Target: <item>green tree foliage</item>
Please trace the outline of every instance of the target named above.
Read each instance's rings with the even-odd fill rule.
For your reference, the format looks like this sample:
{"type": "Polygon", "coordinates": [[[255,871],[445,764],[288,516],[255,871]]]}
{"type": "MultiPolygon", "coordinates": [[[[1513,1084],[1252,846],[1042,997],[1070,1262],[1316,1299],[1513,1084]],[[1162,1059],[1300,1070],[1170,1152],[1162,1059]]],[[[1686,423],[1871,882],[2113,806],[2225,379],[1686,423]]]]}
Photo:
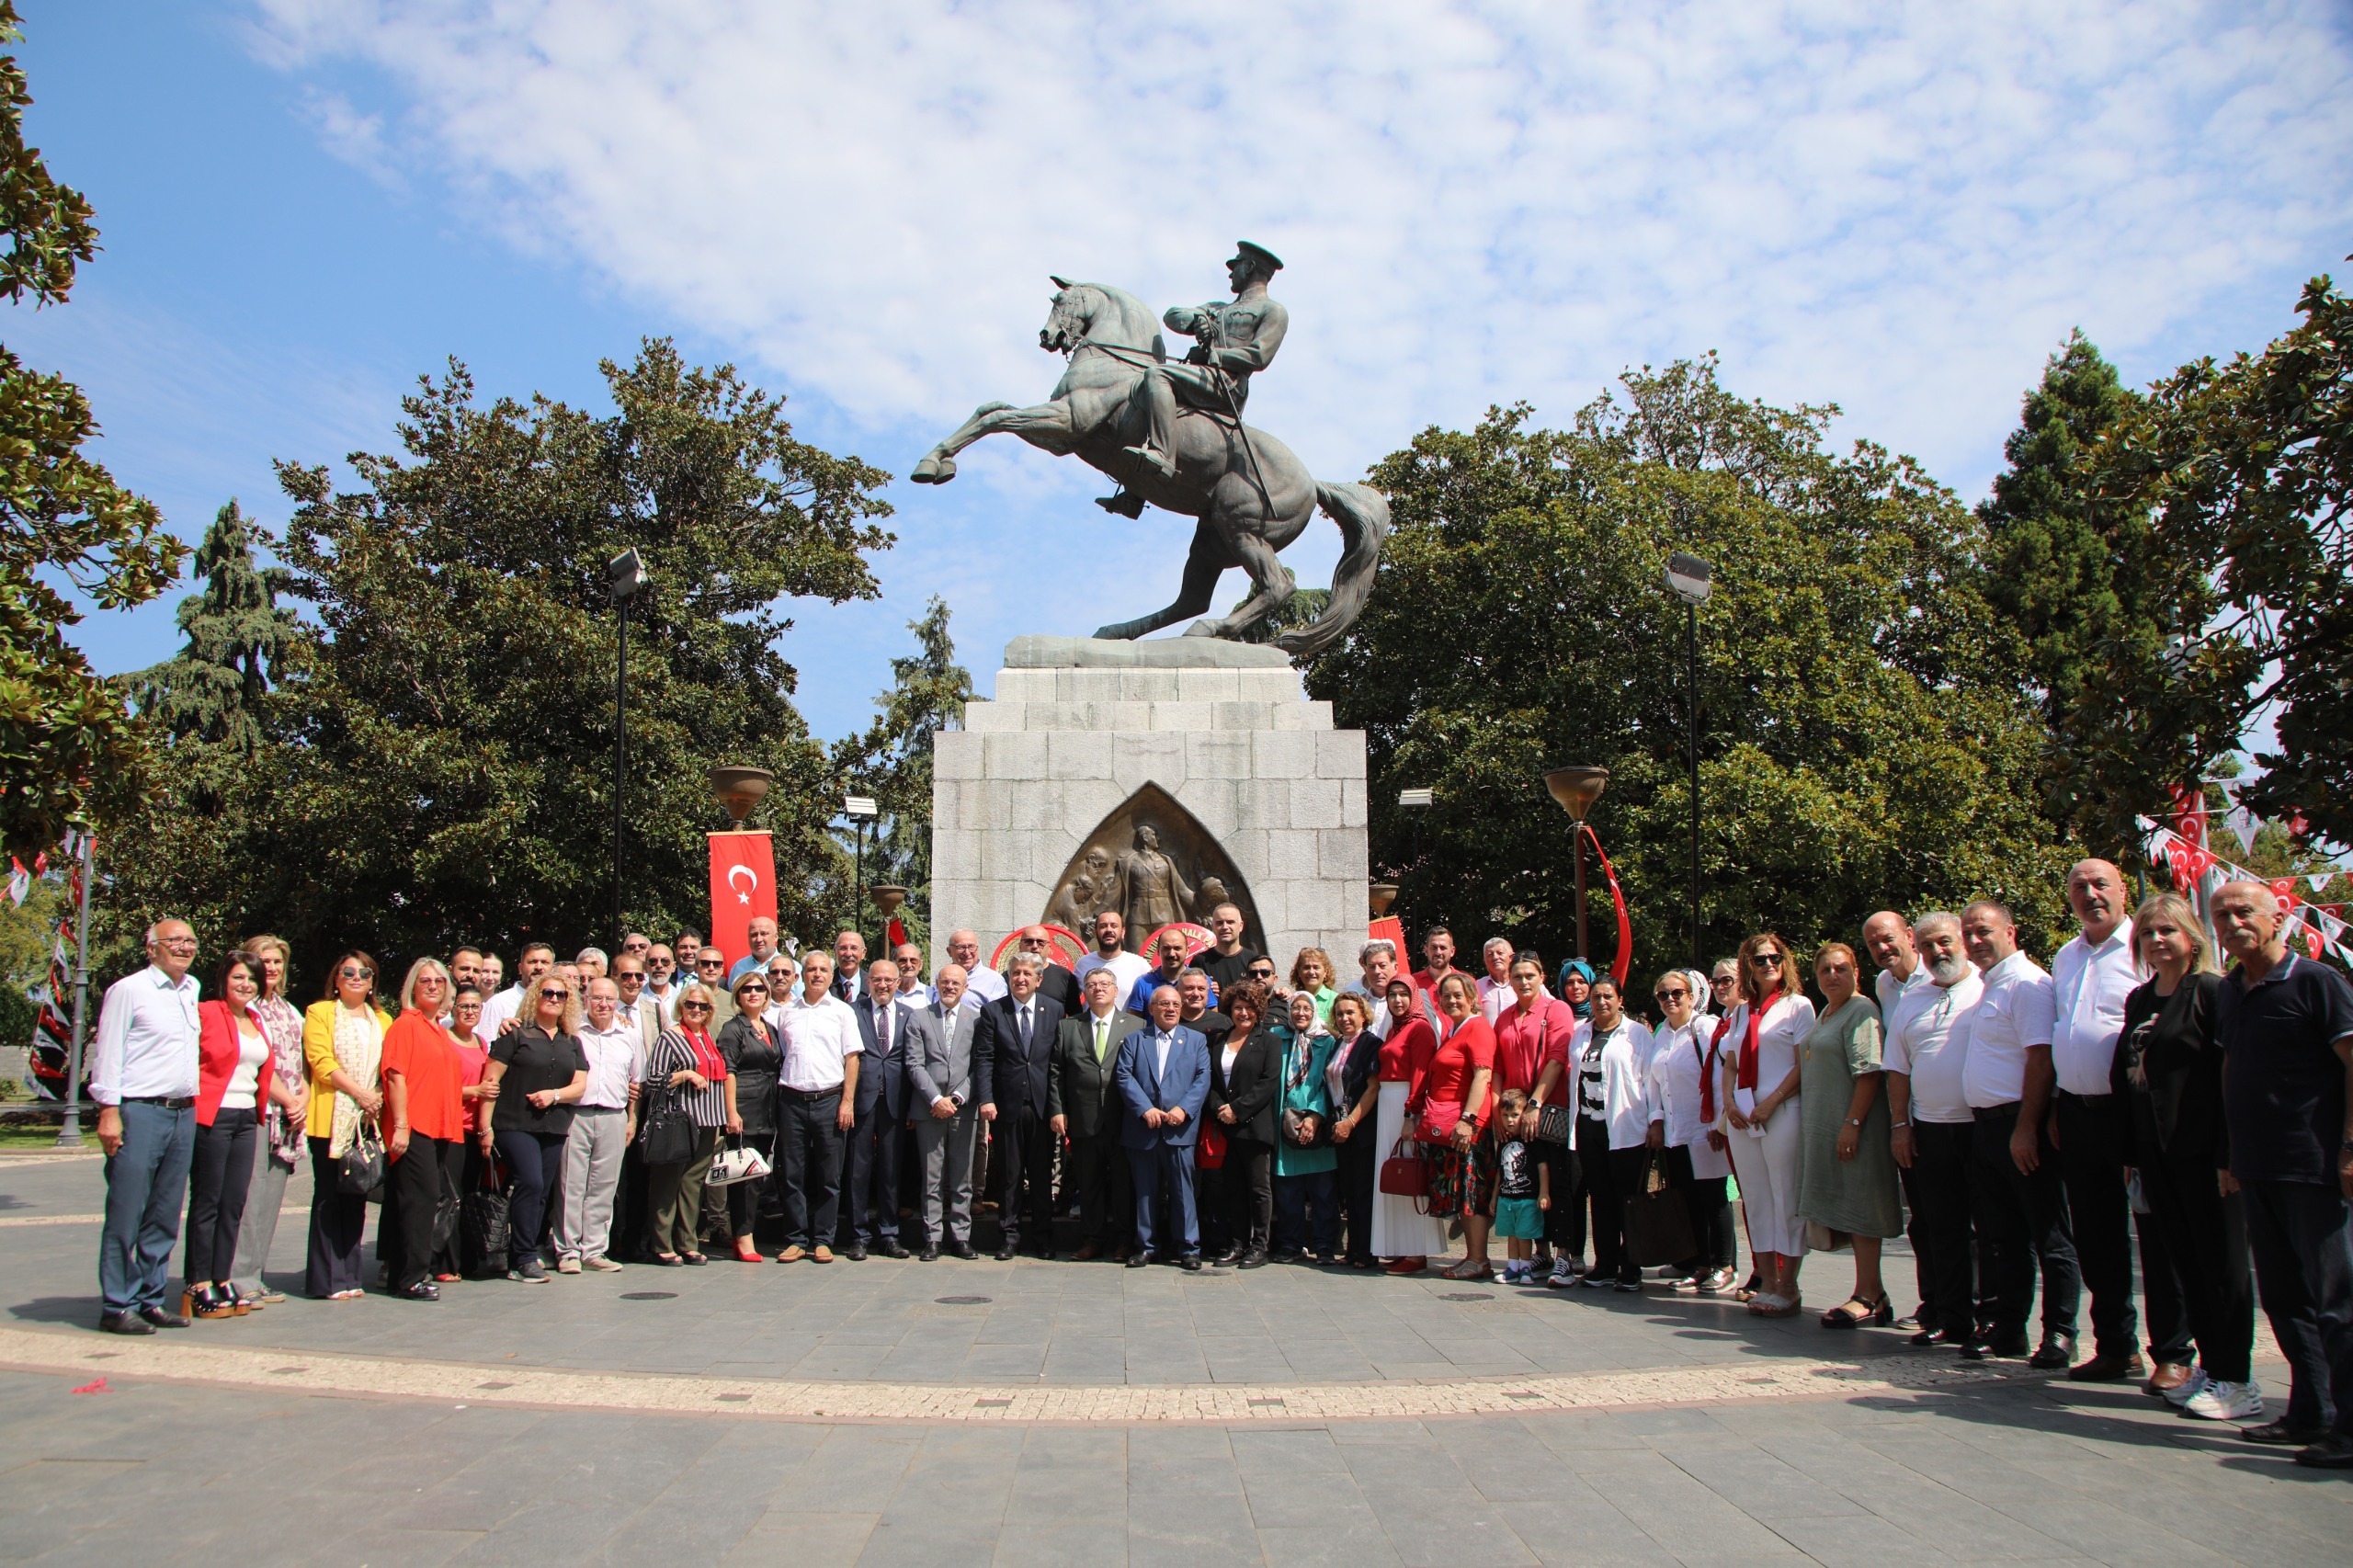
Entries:
{"type": "Polygon", "coordinates": [[[176,619],[186,641],[179,653],[123,681],[138,709],[175,739],[199,741],[218,748],[232,764],[251,757],[263,748],[262,699],[284,671],[303,632],[293,612],[276,601],[291,585],[291,574],[280,566],[256,566],[252,550],[257,531],[233,498],[222,508],[195,554],[194,568],[204,586],[182,601],[176,619]]]}
{"type": "Polygon", "coordinates": [[[778,785],[754,823],[776,833],[781,915],[787,928],[816,931],[835,853],[825,830],[838,778],[790,701],[796,675],[772,645],[789,624],[773,607],[787,595],[839,600],[875,593],[863,553],[889,546],[880,471],[794,440],[779,399],[745,384],[733,370],[688,368],[667,341],[649,341],[631,366],[603,365],[616,410],[602,416],[543,398],[481,404],[462,366],[404,400],[401,455],[354,455],[360,488],[335,494],[324,469],[280,465],[281,481],[297,506],[280,551],[320,629],[264,701],[270,737],[215,819],[162,811],[100,846],[128,894],[112,904],[126,924],[167,909],[190,913],[209,946],[252,928],[275,928],[309,958],[352,941],[396,957],[476,942],[609,940],[615,618],[606,568],[625,548],[638,548],[654,579],[630,620],[625,919],[662,930],[707,918],[705,830],[722,825],[704,776],[722,761],[770,767],[778,785]]]}
{"type": "MultiPolygon", "coordinates": [[[[152,504],[124,489],[80,450],[98,431],[87,402],[73,382],[34,370],[0,345],[0,848],[28,858],[58,841],[96,779],[134,772],[142,753],[140,731],[110,689],[63,635],[82,615],[63,584],[102,610],[129,608],[152,598],[176,579],[186,551],[152,504]]],[[[97,254],[91,207],[80,193],[53,180],[38,150],[25,143],[23,114],[31,100],[23,71],[14,54],[0,55],[0,231],[9,244],[0,262],[0,295],[15,305],[63,303],[80,266],[97,254]]],[[[0,0],[0,43],[22,38],[16,5],[0,0]]]]}
{"type": "MultiPolygon", "coordinates": [[[[1428,431],[1374,470],[1397,521],[1378,589],[1349,640],[1312,668],[1311,689],[1335,701],[1337,722],[1369,732],[1374,865],[1396,877],[1409,930],[1444,921],[1470,944],[1499,928],[1556,960],[1573,945],[1571,824],[1541,784],[1546,769],[1574,763],[1607,765],[1612,776],[1592,822],[1616,864],[1632,912],[1638,973],[1682,961],[1689,950],[1684,607],[1663,590],[1665,555],[1685,549],[1711,562],[1717,592],[1700,616],[1705,953],[1768,926],[1802,944],[1856,935],[1869,912],[2001,895],[2047,954],[2065,860],[2032,804],[2040,725],[2013,673],[1987,654],[2005,636],[1979,586],[1983,531],[1972,514],[1909,460],[1864,442],[1841,458],[1823,445],[1830,408],[1776,409],[1722,391],[1711,359],[1630,374],[1562,431],[1529,429],[1525,407],[1494,411],[1472,432],[1428,431]],[[1399,811],[1398,788],[1432,786],[1432,809],[1399,811]]],[[[1595,871],[1593,949],[1606,960],[1616,945],[1606,889],[1595,871]]]]}
{"type": "Polygon", "coordinates": [[[2094,787],[2125,814],[2155,811],[2173,784],[2201,777],[2240,746],[2252,723],[2268,707],[2279,748],[2256,757],[2264,771],[2236,795],[2266,815],[2302,814],[2318,836],[2353,842],[2353,302],[2325,276],[2308,283],[2297,306],[2302,322],[2259,355],[2195,361],[2155,385],[2139,407],[2083,460],[2079,485],[2099,517],[2131,520],[2125,544],[2151,584],[2148,602],[2162,612],[2148,630],[2104,651],[2062,738],[2084,756],[2094,787]]]}
{"type": "Polygon", "coordinates": [[[918,645],[915,654],[892,659],[893,686],[877,698],[877,720],[864,734],[842,742],[835,757],[852,788],[875,797],[884,816],[867,850],[868,885],[896,883],[909,889],[903,915],[910,939],[928,949],[933,785],[933,739],[940,731],[960,728],[974,687],[969,671],[956,662],[947,603],[935,596],[922,619],[908,625],[918,645]]]}

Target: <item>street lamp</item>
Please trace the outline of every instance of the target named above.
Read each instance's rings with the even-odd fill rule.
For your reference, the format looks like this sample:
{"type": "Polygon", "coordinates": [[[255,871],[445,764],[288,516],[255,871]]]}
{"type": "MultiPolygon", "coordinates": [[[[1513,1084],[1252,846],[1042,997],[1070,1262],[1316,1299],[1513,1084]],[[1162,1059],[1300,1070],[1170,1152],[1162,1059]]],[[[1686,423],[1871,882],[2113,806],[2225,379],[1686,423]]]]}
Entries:
{"type": "Polygon", "coordinates": [[[774,776],[769,770],[755,767],[729,765],[711,767],[708,774],[708,784],[713,797],[730,815],[733,830],[742,831],[745,821],[765,798],[772,787],[774,776]]]}
{"type": "Polygon", "coordinates": [[[616,733],[614,766],[613,888],[613,940],[618,944],[623,934],[623,886],[621,844],[624,816],[626,736],[625,708],[627,642],[631,604],[649,589],[652,578],[634,546],[610,561],[608,571],[612,597],[618,611],[617,673],[615,695],[616,733]]]}
{"type": "Polygon", "coordinates": [[[1710,563],[1688,553],[1675,551],[1666,562],[1665,575],[1668,589],[1686,603],[1688,609],[1688,725],[1691,855],[1690,885],[1691,909],[1691,969],[1700,971],[1701,916],[1699,761],[1699,694],[1697,658],[1697,619],[1699,607],[1710,598],[1712,589],[1710,563]]]}
{"type": "Polygon", "coordinates": [[[1598,766],[1573,766],[1551,770],[1544,777],[1548,790],[1574,821],[1574,903],[1577,959],[1588,959],[1587,911],[1584,841],[1586,818],[1606,786],[1609,770],[1598,766]]]}
{"type": "Polygon", "coordinates": [[[850,929],[858,929],[862,915],[864,901],[863,878],[863,847],[866,824],[880,817],[879,804],[875,798],[852,795],[846,797],[844,812],[855,824],[857,847],[852,914],[847,923],[850,929]]]}

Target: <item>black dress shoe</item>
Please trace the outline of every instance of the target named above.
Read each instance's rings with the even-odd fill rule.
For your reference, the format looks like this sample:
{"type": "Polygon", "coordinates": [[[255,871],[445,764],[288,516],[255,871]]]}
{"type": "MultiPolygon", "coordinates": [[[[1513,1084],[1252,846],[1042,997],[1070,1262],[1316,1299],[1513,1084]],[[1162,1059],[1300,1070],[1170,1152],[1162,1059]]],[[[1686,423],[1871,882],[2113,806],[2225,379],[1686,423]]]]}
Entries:
{"type": "Polygon", "coordinates": [[[1131,1255],[1126,1261],[1124,1267],[1131,1269],[1147,1267],[1153,1261],[1149,1253],[1140,1251],[1131,1255]]]}
{"type": "Polygon", "coordinates": [[[1231,1267],[1238,1263],[1243,1256],[1243,1249],[1238,1246],[1232,1246],[1217,1253],[1207,1259],[1213,1267],[1231,1267]]]}
{"type": "Polygon", "coordinates": [[[1992,1358],[2023,1358],[2029,1354],[2023,1333],[2008,1335],[1982,1333],[1973,1335],[1961,1345],[1960,1353],[1962,1358],[1974,1360],[1992,1358]]]}
{"type": "Polygon", "coordinates": [[[868,1250],[863,1244],[853,1242],[845,1249],[843,1255],[848,1261],[858,1262],[867,1261],[869,1255],[868,1250]]]}
{"type": "Polygon", "coordinates": [[[438,1301],[440,1298],[440,1293],[437,1285],[429,1279],[418,1281],[393,1293],[404,1299],[420,1301],[438,1301]]]}
{"type": "Polygon", "coordinates": [[[1009,1261],[1014,1259],[1017,1254],[1017,1248],[1012,1244],[1004,1244],[999,1246],[995,1255],[996,1261],[1009,1261]]]}
{"type": "Polygon", "coordinates": [[[154,1327],[134,1313],[111,1313],[101,1315],[97,1327],[102,1332],[125,1335],[152,1335],[155,1331],[154,1327]]]}
{"type": "Polygon", "coordinates": [[[950,1244],[948,1250],[955,1257],[961,1260],[973,1260],[977,1258],[977,1250],[968,1242],[959,1241],[950,1244]]]}
{"type": "Polygon", "coordinates": [[[2068,1369],[2074,1360],[2075,1335],[2062,1333],[2052,1333],[2046,1335],[2029,1360],[2029,1365],[2036,1369],[2053,1370],[2068,1369]]]}
{"type": "Polygon", "coordinates": [[[918,1255],[919,1260],[926,1263],[938,1260],[940,1255],[940,1250],[938,1245],[927,1244],[918,1255]]]}
{"type": "Polygon", "coordinates": [[[139,1310],[138,1316],[154,1329],[178,1329],[189,1326],[189,1320],[184,1316],[167,1312],[160,1307],[146,1307],[139,1310]]]}
{"type": "Polygon", "coordinates": [[[1915,1346],[1925,1347],[1940,1345],[1948,1345],[1958,1343],[1947,1330],[1923,1327],[1910,1336],[1909,1343],[1915,1346]]]}
{"type": "Polygon", "coordinates": [[[2332,1433],[2300,1449],[2293,1457],[2297,1463],[2313,1468],[2330,1469],[2353,1469],[2353,1440],[2332,1433]]]}
{"type": "Polygon", "coordinates": [[[2326,1427],[2281,1419],[2258,1426],[2242,1428],[2239,1434],[2244,1440],[2262,1445],[2301,1447],[2316,1444],[2329,1435],[2326,1427]]]}
{"type": "Polygon", "coordinates": [[[1203,1267],[1202,1259],[1198,1253],[1183,1255],[1178,1261],[1180,1268],[1186,1271],[1199,1271],[1203,1267]]]}
{"type": "Polygon", "coordinates": [[[1269,1262],[1268,1255],[1261,1251],[1251,1251],[1244,1254],[1238,1262],[1238,1267],[1244,1269],[1251,1269],[1264,1267],[1269,1262]]]}
{"type": "Polygon", "coordinates": [[[894,1238],[885,1237],[879,1242],[875,1250],[887,1258],[903,1259],[910,1256],[908,1249],[894,1238]]]}

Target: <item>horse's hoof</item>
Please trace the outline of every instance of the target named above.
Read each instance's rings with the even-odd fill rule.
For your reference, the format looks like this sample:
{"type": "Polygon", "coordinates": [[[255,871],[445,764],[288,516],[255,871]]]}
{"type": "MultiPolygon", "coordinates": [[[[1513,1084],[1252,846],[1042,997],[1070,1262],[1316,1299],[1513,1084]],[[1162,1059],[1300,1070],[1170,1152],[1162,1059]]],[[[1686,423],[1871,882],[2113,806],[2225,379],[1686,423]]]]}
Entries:
{"type": "Polygon", "coordinates": [[[1188,637],[1215,638],[1223,634],[1225,623],[1222,619],[1203,619],[1196,621],[1181,635],[1188,637]]]}
{"type": "Polygon", "coordinates": [[[1126,623],[1115,623],[1099,627],[1093,634],[1094,639],[1120,641],[1132,640],[1135,634],[1126,623]]]}
{"type": "Polygon", "coordinates": [[[909,477],[914,483],[937,484],[948,483],[955,477],[957,470],[952,460],[927,456],[915,465],[909,477]]]}

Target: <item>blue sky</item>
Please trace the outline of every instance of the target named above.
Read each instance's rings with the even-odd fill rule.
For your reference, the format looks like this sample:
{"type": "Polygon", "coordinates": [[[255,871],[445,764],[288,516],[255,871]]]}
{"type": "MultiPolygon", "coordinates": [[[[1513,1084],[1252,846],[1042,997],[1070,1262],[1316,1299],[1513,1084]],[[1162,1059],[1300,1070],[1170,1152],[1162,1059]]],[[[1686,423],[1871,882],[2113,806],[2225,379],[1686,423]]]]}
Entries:
{"type": "MultiPolygon", "coordinates": [[[[2323,4],[1574,5],[813,5],[767,0],[25,0],[33,140],[97,205],[107,247],[65,308],[8,319],[9,347],[84,383],[106,427],[100,456],[192,540],[232,494],[273,525],[284,517],[268,463],[390,448],[398,396],[453,354],[486,392],[601,401],[596,361],[660,334],[789,394],[800,435],[901,474],[978,401],[1042,399],[1058,368],[1034,347],[1053,271],[1120,283],[1159,306],[1212,297],[1237,234],[1280,251],[1293,333],[1251,408],[1324,476],[1352,477],[1428,423],[1460,426],[1516,397],[1562,420],[1626,366],[1721,349],[1725,381],[1747,396],[1841,403],[1841,431],[1914,453],[1967,497],[1981,494],[2043,357],[2078,324],[2138,382],[2198,355],[2256,347],[2288,324],[2297,285],[2353,250],[2353,60],[2344,6],[2323,4]]],[[[962,654],[986,686],[1003,642],[1022,631],[1084,632],[1170,597],[1189,526],[1165,514],[1107,520],[1097,475],[1020,448],[983,446],[945,490],[893,485],[899,547],[878,561],[880,603],[800,606],[783,645],[820,734],[858,728],[928,595],[949,598],[962,654]]],[[[149,664],[176,646],[169,603],[85,621],[76,635],[103,670],[149,664]]],[[[1325,580],[1337,541],[1322,524],[1290,554],[1304,583],[1325,580]]]]}

